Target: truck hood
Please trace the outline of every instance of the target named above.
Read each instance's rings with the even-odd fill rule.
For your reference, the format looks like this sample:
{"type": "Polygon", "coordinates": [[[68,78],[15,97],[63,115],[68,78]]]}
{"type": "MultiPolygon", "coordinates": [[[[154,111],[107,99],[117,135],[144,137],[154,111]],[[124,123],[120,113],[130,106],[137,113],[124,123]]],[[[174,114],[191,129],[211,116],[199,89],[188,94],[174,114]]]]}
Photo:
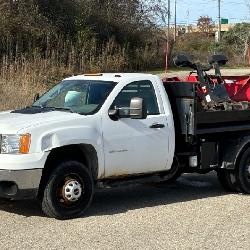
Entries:
{"type": "Polygon", "coordinates": [[[11,113],[11,111],[8,111],[4,112],[0,112],[0,134],[3,133],[18,133],[19,130],[33,128],[39,126],[52,124],[57,122],[71,120],[77,118],[82,115],[74,113],[65,112],[61,111],[52,111],[43,113],[31,114],[11,113]]]}

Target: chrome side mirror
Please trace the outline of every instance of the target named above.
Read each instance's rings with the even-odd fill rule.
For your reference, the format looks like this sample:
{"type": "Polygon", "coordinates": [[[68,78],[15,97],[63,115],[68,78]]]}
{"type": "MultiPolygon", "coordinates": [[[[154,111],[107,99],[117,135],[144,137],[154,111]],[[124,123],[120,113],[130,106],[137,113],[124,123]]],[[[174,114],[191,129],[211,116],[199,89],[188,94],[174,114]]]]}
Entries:
{"type": "Polygon", "coordinates": [[[135,97],[136,98],[132,98],[130,104],[130,115],[131,119],[146,119],[147,117],[147,109],[145,101],[143,98],[135,97]]]}

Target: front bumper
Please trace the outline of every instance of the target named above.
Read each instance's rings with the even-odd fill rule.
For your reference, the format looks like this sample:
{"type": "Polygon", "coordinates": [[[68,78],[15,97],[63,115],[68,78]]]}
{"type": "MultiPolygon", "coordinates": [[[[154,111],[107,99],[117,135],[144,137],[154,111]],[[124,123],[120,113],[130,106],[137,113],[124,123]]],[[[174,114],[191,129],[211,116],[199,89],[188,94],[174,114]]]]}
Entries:
{"type": "Polygon", "coordinates": [[[31,199],[36,198],[39,187],[43,169],[48,155],[48,153],[40,152],[42,153],[35,153],[23,155],[8,155],[0,154],[0,198],[17,199],[31,199]]]}
{"type": "Polygon", "coordinates": [[[42,174],[42,169],[32,169],[30,170],[0,170],[0,197],[2,198],[13,199],[31,199],[36,198],[39,188],[41,178],[42,174]]]}

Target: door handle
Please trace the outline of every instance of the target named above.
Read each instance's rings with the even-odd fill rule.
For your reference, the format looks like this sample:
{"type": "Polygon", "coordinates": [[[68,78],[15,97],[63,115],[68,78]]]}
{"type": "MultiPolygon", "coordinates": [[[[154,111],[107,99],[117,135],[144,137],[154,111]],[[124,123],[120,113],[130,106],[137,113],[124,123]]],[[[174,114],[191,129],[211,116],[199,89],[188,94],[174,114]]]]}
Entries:
{"type": "Polygon", "coordinates": [[[166,126],[163,124],[156,123],[154,124],[153,124],[149,127],[152,128],[163,128],[166,126]]]}

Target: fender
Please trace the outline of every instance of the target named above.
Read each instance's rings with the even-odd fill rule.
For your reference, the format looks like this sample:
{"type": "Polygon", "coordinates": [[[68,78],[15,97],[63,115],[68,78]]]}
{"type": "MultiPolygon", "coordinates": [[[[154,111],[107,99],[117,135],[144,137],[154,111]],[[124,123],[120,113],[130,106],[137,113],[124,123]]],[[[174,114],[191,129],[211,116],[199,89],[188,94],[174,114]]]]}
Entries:
{"type": "Polygon", "coordinates": [[[76,127],[71,127],[67,128],[67,127],[57,129],[53,131],[43,134],[40,139],[40,144],[39,142],[42,151],[49,151],[55,148],[74,144],[90,144],[96,148],[98,148],[98,146],[102,146],[102,137],[94,127],[83,126],[79,127],[80,126],[74,126],[76,127]]]}
{"type": "Polygon", "coordinates": [[[102,134],[94,127],[82,126],[78,126],[72,127],[65,127],[61,128],[42,134],[37,143],[37,148],[40,148],[40,151],[45,152],[49,152],[54,149],[70,145],[74,145],[87,144],[93,146],[97,154],[98,162],[98,176],[102,176],[104,173],[104,159],[102,143],[102,134]]]}
{"type": "Polygon", "coordinates": [[[237,162],[240,156],[249,145],[250,147],[250,134],[248,133],[241,136],[239,136],[231,137],[230,139],[220,142],[220,153],[219,151],[220,159],[220,168],[226,169],[233,170],[237,167],[237,162]]]}

